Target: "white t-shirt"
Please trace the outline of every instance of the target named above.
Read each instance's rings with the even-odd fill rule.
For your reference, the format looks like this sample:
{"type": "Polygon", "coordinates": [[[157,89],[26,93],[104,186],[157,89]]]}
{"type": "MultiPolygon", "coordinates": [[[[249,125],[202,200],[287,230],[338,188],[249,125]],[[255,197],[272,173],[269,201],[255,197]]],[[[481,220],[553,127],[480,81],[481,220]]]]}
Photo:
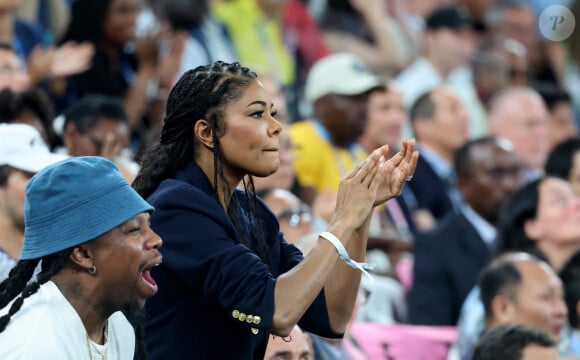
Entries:
{"type": "MultiPolygon", "coordinates": [[[[106,345],[91,344],[91,356],[89,354],[89,344],[87,340],[87,333],[79,315],[53,282],[49,281],[41,286],[37,292],[25,300],[20,310],[12,317],[5,330],[0,333],[0,359],[21,360],[91,360],[98,360],[102,358],[99,354],[106,354],[107,360],[122,360],[133,359],[135,344],[135,336],[132,326],[121,312],[114,313],[108,320],[108,333],[106,345]]],[[[6,315],[11,304],[0,310],[0,316],[6,315]]]]}

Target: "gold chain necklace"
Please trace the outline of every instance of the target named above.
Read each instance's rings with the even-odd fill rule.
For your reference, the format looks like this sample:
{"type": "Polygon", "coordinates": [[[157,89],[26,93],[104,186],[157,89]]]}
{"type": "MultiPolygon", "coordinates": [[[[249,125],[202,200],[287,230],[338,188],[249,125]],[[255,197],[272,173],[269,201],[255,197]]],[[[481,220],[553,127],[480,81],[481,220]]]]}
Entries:
{"type": "MultiPolygon", "coordinates": [[[[94,350],[102,360],[107,360],[107,352],[108,348],[105,348],[104,352],[100,352],[96,347],[96,346],[92,345],[87,332],[86,335],[87,346],[89,357],[90,360],[93,360],[92,348],[94,347],[94,350]]],[[[107,345],[108,333],[108,320],[105,325],[104,334],[104,344],[107,345]]]]}

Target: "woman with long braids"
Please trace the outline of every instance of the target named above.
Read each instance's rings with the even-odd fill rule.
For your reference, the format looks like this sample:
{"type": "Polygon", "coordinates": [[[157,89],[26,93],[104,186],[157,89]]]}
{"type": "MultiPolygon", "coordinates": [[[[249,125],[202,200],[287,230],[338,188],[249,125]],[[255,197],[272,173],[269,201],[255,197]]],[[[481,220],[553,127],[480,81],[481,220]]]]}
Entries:
{"type": "Polygon", "coordinates": [[[403,142],[402,151],[386,161],[387,147],[379,148],[341,182],[334,217],[306,258],[298,250],[284,241],[275,217],[254,194],[252,176],[268,176],[277,170],[279,163],[279,137],[282,126],[276,119],[272,98],[253,72],[237,63],[216,63],[186,72],[171,90],[159,143],[144,154],[141,170],[133,184],[134,188],[157,209],[151,216],[152,228],[164,238],[163,264],[153,270],[160,290],[147,304],[148,321],[144,330],[150,359],[263,359],[269,333],[287,337],[295,324],[323,336],[340,337],[351,315],[360,282],[361,261],[364,256],[372,206],[400,194],[406,179],[413,173],[417,158],[413,141],[403,142]]]}
{"type": "Polygon", "coordinates": [[[76,157],[59,162],[44,169],[31,178],[26,187],[25,220],[25,238],[19,262],[11,271],[8,278],[0,284],[0,359],[119,360],[134,359],[136,334],[138,342],[137,351],[140,358],[146,358],[142,328],[133,329],[121,310],[134,314],[135,310],[143,307],[145,300],[157,292],[157,286],[150,274],[150,269],[162,262],[158,249],[163,242],[149,226],[150,212],[154,209],[133,190],[111,161],[97,157],[76,157]],[[33,280],[33,273],[39,263],[42,269],[33,280]]]}

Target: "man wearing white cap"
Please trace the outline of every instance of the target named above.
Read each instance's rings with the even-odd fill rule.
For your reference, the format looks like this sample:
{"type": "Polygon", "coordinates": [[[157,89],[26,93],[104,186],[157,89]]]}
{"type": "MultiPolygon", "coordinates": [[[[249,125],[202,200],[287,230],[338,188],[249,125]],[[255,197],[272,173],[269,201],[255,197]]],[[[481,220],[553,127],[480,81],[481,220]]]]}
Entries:
{"type": "Polygon", "coordinates": [[[0,265],[0,282],[6,278],[10,269],[15,265],[18,258],[24,237],[24,215],[25,187],[29,179],[36,173],[45,167],[65,158],[64,156],[51,153],[37,130],[28,125],[20,124],[0,124],[0,265]]]}
{"type": "Polygon", "coordinates": [[[366,154],[356,154],[355,140],[362,134],[366,124],[367,98],[370,92],[377,89],[385,89],[386,81],[368,71],[356,56],[346,53],[328,55],[314,64],[308,75],[305,88],[305,99],[313,105],[314,119],[293,124],[290,128],[291,139],[295,152],[295,169],[298,181],[303,187],[302,198],[311,203],[316,194],[327,193],[335,194],[341,178],[347,175],[355,165],[366,158],[366,154]]]}

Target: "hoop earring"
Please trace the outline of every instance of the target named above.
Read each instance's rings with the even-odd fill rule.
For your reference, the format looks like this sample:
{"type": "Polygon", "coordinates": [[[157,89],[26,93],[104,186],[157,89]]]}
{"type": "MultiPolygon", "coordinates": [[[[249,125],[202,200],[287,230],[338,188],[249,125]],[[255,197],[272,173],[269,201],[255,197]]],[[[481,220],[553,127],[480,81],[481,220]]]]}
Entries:
{"type": "Polygon", "coordinates": [[[88,269],[88,273],[91,274],[95,274],[97,271],[96,266],[93,265],[92,267],[88,269]]]}

